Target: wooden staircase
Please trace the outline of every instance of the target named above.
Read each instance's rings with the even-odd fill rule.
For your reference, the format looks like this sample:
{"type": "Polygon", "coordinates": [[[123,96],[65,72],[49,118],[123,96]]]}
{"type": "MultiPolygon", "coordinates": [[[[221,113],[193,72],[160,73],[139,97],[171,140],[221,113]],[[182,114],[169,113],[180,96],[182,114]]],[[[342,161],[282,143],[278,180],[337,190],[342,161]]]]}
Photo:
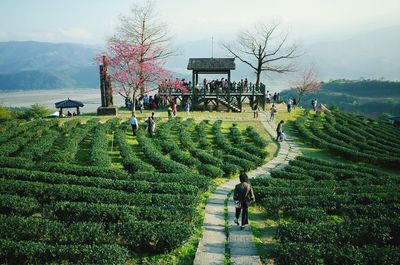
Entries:
{"type": "Polygon", "coordinates": [[[241,109],[236,106],[232,104],[227,102],[225,99],[221,98],[218,99],[221,104],[222,102],[222,105],[226,106],[228,109],[234,112],[241,112],[241,109]]]}

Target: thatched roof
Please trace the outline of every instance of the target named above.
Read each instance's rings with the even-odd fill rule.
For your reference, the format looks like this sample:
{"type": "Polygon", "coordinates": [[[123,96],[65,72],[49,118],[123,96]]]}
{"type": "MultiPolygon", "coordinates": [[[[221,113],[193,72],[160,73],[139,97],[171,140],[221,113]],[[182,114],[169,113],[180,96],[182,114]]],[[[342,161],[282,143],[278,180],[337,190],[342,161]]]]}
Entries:
{"type": "Polygon", "coordinates": [[[55,103],[56,108],[70,108],[83,107],[84,105],[83,103],[79,101],[71,100],[69,98],[66,100],[55,103]]]}
{"type": "Polygon", "coordinates": [[[187,69],[189,70],[202,71],[225,71],[234,70],[235,68],[235,64],[234,62],[235,58],[190,58],[189,61],[187,69]]]}

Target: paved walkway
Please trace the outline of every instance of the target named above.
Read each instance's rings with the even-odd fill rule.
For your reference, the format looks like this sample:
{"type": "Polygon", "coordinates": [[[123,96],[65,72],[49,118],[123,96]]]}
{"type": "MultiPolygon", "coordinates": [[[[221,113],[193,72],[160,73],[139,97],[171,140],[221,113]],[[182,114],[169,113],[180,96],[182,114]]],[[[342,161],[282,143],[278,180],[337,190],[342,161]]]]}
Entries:
{"type": "MultiPolygon", "coordinates": [[[[250,227],[246,227],[242,232],[239,227],[233,223],[234,218],[235,206],[232,197],[228,198],[228,235],[226,234],[224,208],[224,202],[228,195],[238,183],[238,179],[233,179],[217,187],[209,198],[205,210],[204,229],[203,236],[199,244],[193,265],[223,265],[225,257],[225,245],[230,250],[231,264],[244,265],[261,265],[261,261],[258,255],[256,247],[252,239],[252,233],[250,227]]],[[[269,177],[271,169],[280,169],[286,166],[290,160],[295,158],[299,153],[297,146],[294,142],[289,139],[280,143],[280,147],[277,156],[269,162],[258,168],[248,173],[249,178],[260,177],[269,177]]],[[[262,122],[265,129],[274,137],[276,127],[275,123],[262,122]]],[[[267,118],[264,112],[260,119],[266,120],[267,118]]]]}

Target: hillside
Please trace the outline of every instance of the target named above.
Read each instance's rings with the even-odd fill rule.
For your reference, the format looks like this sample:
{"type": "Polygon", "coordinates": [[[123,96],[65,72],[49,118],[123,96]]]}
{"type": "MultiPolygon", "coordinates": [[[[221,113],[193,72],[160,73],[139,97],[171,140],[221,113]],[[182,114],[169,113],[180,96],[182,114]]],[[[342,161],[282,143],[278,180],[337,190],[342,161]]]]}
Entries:
{"type": "Polygon", "coordinates": [[[0,90],[52,89],[57,88],[90,87],[98,87],[98,73],[97,66],[93,64],[93,59],[100,49],[96,47],[69,43],[51,43],[27,41],[25,42],[4,42],[0,43],[0,90]]]}
{"type": "MultiPolygon", "coordinates": [[[[28,41],[18,42],[12,41],[10,42],[0,42],[0,73],[2,77],[0,85],[0,90],[11,90],[36,89],[45,88],[41,85],[49,81],[47,88],[98,87],[98,69],[93,63],[93,59],[101,48],[93,46],[69,43],[52,43],[28,41]],[[41,71],[40,76],[31,76],[29,71],[41,71]],[[55,75],[59,78],[58,82],[51,81],[55,75]],[[15,81],[14,75],[18,75],[19,82],[15,81]],[[26,85],[34,78],[33,85],[26,85]]],[[[400,45],[400,26],[395,26],[363,33],[344,40],[339,37],[334,41],[307,43],[303,45],[302,50],[306,53],[295,63],[300,66],[315,65],[321,80],[327,80],[340,78],[357,79],[362,77],[376,79],[384,78],[388,80],[399,80],[400,67],[398,63],[400,56],[397,49],[400,45]]],[[[211,57],[211,44],[209,38],[201,40],[181,43],[175,47],[180,51],[179,56],[169,58],[166,68],[181,78],[190,78],[190,74],[186,69],[189,57],[211,57]]],[[[283,75],[271,74],[262,78],[273,91],[283,88],[281,84],[293,79],[293,75],[283,75]]],[[[236,80],[246,77],[250,80],[254,79],[254,73],[250,68],[236,60],[236,70],[232,72],[232,78],[236,80]]],[[[214,57],[223,57],[230,56],[217,42],[214,46],[214,57]]]]}
{"type": "MultiPolygon", "coordinates": [[[[321,103],[338,106],[343,111],[355,112],[376,117],[383,113],[388,113],[394,115],[400,115],[400,82],[396,82],[376,80],[344,80],[342,79],[323,83],[321,90],[317,93],[309,94],[303,97],[301,105],[306,108],[311,108],[311,101],[314,97],[321,103]]],[[[296,94],[291,90],[286,90],[281,93],[282,98],[284,99],[296,97],[296,94]]]]}

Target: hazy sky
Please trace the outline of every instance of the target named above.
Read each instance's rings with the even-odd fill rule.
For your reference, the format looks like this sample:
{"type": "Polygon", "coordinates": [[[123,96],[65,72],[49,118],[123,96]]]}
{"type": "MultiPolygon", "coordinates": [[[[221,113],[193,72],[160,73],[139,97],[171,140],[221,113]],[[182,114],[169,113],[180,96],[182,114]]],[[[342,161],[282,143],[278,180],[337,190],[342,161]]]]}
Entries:
{"type": "MultiPolygon", "coordinates": [[[[278,21],[291,30],[293,36],[304,42],[319,40],[334,40],[346,38],[350,35],[383,27],[395,25],[400,25],[400,0],[271,0],[158,0],[157,9],[160,16],[170,27],[171,32],[175,34],[177,43],[188,40],[195,40],[214,37],[216,40],[229,37],[240,30],[250,26],[259,21],[269,22],[273,20],[278,21]]],[[[133,0],[0,0],[0,41],[17,40],[31,40],[57,42],[78,42],[92,44],[103,44],[105,39],[112,34],[120,14],[128,14],[131,3],[140,3],[145,1],[133,0]]]]}

